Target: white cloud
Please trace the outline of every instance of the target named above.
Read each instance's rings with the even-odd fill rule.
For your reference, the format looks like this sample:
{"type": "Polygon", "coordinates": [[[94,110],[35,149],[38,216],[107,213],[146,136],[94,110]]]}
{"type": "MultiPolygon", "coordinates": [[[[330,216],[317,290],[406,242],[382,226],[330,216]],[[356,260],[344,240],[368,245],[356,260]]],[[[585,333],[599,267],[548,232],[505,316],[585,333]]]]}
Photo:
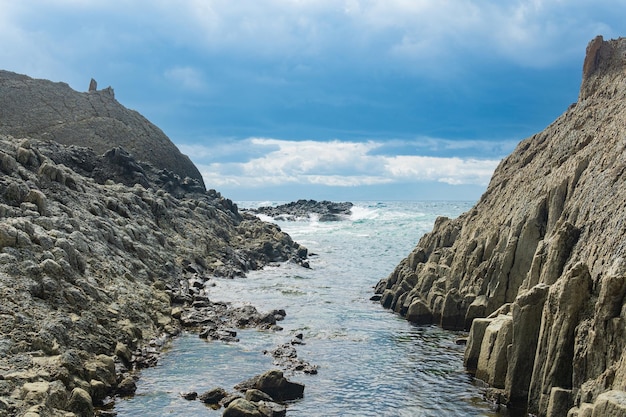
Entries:
{"type": "MultiPolygon", "coordinates": [[[[483,160],[474,158],[444,157],[429,157],[417,155],[399,155],[395,156],[375,155],[370,152],[383,146],[384,142],[344,142],[294,141],[260,138],[252,138],[247,141],[252,146],[268,146],[268,152],[264,155],[252,158],[246,162],[224,162],[203,164],[200,158],[191,157],[198,166],[208,187],[213,188],[230,187],[251,188],[295,184],[308,184],[345,187],[395,183],[396,182],[441,182],[455,185],[464,184],[486,185],[500,160],[492,159],[483,160]]],[[[203,153],[210,154],[210,150],[203,152],[196,147],[196,156],[203,153]]]]}

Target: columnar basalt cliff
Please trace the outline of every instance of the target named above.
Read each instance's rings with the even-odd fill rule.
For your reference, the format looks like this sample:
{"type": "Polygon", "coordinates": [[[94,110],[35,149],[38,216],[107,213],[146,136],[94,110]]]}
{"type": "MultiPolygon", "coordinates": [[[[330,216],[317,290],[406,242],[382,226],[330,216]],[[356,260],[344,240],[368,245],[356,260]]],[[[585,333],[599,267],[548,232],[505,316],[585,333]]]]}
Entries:
{"type": "Polygon", "coordinates": [[[626,289],[626,103],[626,39],[605,41],[599,36],[589,44],[584,64],[582,84],[578,101],[544,131],[525,140],[498,166],[485,193],[471,210],[456,219],[438,218],[432,232],[424,236],[409,256],[377,288],[382,304],[416,323],[436,323],[448,329],[471,329],[465,356],[466,367],[479,378],[500,389],[511,404],[527,404],[529,412],[540,416],[626,416],[626,307],[624,300],[626,289]]]}
{"type": "MultiPolygon", "coordinates": [[[[210,302],[206,290],[214,279],[234,277],[272,262],[304,259],[307,252],[276,226],[240,212],[234,203],[212,190],[206,191],[200,181],[184,176],[185,157],[173,155],[171,170],[137,158],[114,141],[109,145],[105,131],[99,130],[102,143],[95,147],[96,137],[91,137],[90,148],[62,144],[66,130],[76,114],[89,113],[91,108],[77,109],[92,98],[70,91],[55,98],[73,106],[55,108],[58,125],[29,125],[35,116],[15,115],[12,110],[46,107],[37,101],[41,90],[55,90],[59,87],[44,81],[33,83],[26,77],[0,72],[0,132],[12,131],[15,136],[0,133],[0,416],[93,416],[94,406],[112,395],[132,393],[134,384],[132,370],[150,363],[152,354],[166,337],[177,334],[183,326],[193,326],[195,320],[206,326],[210,321],[200,314],[223,314],[227,306],[210,302]],[[14,102],[5,108],[5,88],[19,88],[11,96],[14,101],[26,100],[29,104],[14,102]],[[93,151],[111,146],[106,152],[93,151]]],[[[120,108],[107,116],[115,138],[127,129],[114,121],[126,110],[111,100],[109,104],[120,108]]],[[[262,316],[254,313],[252,319],[271,325],[276,315],[262,316]]],[[[176,149],[164,136],[155,139],[161,149],[176,149]]],[[[219,322],[203,337],[220,337],[219,322]]],[[[139,150],[150,145],[151,133],[145,139],[139,150]]],[[[144,125],[144,132],[152,132],[152,124],[144,125]]],[[[108,123],[100,119],[95,126],[105,127],[108,123]]]]}

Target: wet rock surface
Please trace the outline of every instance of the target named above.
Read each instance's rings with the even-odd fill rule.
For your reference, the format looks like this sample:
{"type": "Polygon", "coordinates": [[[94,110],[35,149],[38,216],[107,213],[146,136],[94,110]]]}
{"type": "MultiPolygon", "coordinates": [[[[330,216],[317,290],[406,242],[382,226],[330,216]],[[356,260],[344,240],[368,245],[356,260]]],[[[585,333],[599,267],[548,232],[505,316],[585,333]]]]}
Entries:
{"type": "Polygon", "coordinates": [[[286,416],[287,406],[285,402],[288,402],[303,398],[305,385],[293,382],[284,377],[283,372],[279,370],[271,370],[253,377],[235,386],[234,389],[238,391],[230,393],[223,388],[217,387],[210,389],[204,393],[199,395],[195,392],[186,392],[179,394],[184,398],[191,401],[199,400],[216,409],[224,407],[223,416],[238,416],[277,417],[286,416]]]}
{"type": "MultiPolygon", "coordinates": [[[[237,309],[209,299],[208,290],[214,280],[236,278],[270,263],[290,261],[302,263],[307,251],[277,227],[240,211],[236,205],[213,190],[205,191],[202,183],[136,157],[129,146],[110,146],[103,152],[25,136],[27,131],[13,132],[18,138],[4,134],[0,128],[0,341],[0,417],[29,414],[50,416],[65,415],[72,409],[82,415],[93,415],[91,406],[109,405],[114,395],[133,395],[137,370],[157,363],[159,353],[168,340],[186,328],[204,332],[207,338],[228,339],[237,327],[262,326],[270,328],[286,314],[280,310],[261,314],[251,307],[237,309]]],[[[18,90],[32,84],[29,79],[1,74],[0,89],[16,83],[18,90]]],[[[8,126],[26,116],[10,113],[18,104],[0,109],[0,124],[8,126]]],[[[49,122],[43,121],[31,129],[43,138],[49,122]]]]}
{"type": "Polygon", "coordinates": [[[543,131],[523,141],[496,169],[488,188],[474,208],[456,219],[438,218],[432,230],[386,279],[381,280],[376,289],[382,304],[416,323],[436,323],[448,329],[471,329],[465,359],[468,369],[502,391],[502,404],[521,405],[534,415],[543,416],[623,415],[621,402],[626,390],[625,324],[626,320],[626,265],[624,245],[626,230],[626,150],[624,133],[626,129],[626,39],[606,41],[599,36],[588,45],[579,100],[543,131]]]}
{"type": "Polygon", "coordinates": [[[301,372],[312,375],[317,374],[318,367],[298,357],[296,346],[304,344],[302,333],[295,336],[290,343],[285,343],[276,347],[275,349],[263,353],[270,355],[274,358],[274,365],[288,372],[301,372]]]}
{"type": "Polygon", "coordinates": [[[294,221],[300,219],[308,219],[314,216],[318,217],[319,221],[339,221],[347,219],[352,213],[353,204],[349,202],[339,202],[306,200],[300,200],[272,207],[269,206],[248,210],[254,213],[261,214],[274,218],[276,220],[281,220],[294,221]]]}

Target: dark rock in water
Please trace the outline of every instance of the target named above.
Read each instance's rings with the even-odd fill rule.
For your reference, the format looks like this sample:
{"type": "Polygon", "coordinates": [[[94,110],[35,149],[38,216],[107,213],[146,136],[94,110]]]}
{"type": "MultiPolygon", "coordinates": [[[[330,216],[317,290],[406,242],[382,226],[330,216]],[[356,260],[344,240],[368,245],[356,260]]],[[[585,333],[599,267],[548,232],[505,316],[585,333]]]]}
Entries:
{"type": "Polygon", "coordinates": [[[257,403],[260,401],[269,401],[274,402],[273,398],[264,392],[257,389],[250,389],[245,392],[245,399],[251,402],[257,403]]]}
{"type": "Polygon", "coordinates": [[[130,396],[134,395],[137,389],[135,379],[132,377],[128,376],[121,381],[118,385],[117,390],[117,394],[123,397],[126,396],[130,396]]]}
{"type": "Polygon", "coordinates": [[[197,399],[198,397],[198,393],[194,391],[190,391],[192,392],[183,392],[180,394],[182,398],[192,401],[197,399]]]}
{"type": "Polygon", "coordinates": [[[259,410],[264,416],[271,417],[285,417],[286,415],[287,407],[284,405],[278,404],[274,402],[266,401],[259,401],[257,404],[259,410]]]}
{"type": "Polygon", "coordinates": [[[249,389],[257,389],[264,392],[273,398],[278,401],[288,401],[303,398],[305,385],[287,380],[283,375],[283,372],[279,370],[272,370],[254,377],[235,386],[236,390],[245,391],[249,389]]]}
{"type": "Polygon", "coordinates": [[[228,396],[228,392],[222,388],[218,387],[210,390],[198,396],[199,400],[206,404],[217,404],[221,401],[228,396]]]}
{"type": "Polygon", "coordinates": [[[303,334],[301,333],[299,333],[295,335],[295,336],[291,341],[290,343],[293,345],[304,345],[305,343],[303,339],[303,334]]]}
{"type": "Polygon", "coordinates": [[[306,374],[317,374],[317,366],[298,358],[297,351],[294,345],[300,345],[304,344],[302,337],[297,337],[303,335],[299,334],[289,343],[282,344],[272,351],[265,351],[264,354],[271,354],[274,359],[275,359],[274,364],[285,370],[302,372],[306,374]]]}
{"type": "Polygon", "coordinates": [[[312,214],[317,215],[320,221],[324,222],[345,220],[351,215],[351,211],[353,204],[349,202],[337,202],[323,201],[319,202],[314,200],[298,200],[298,201],[285,204],[274,207],[261,207],[249,211],[259,214],[263,214],[271,217],[277,220],[290,221],[294,221],[300,219],[310,219],[312,214]]]}
{"type": "Polygon", "coordinates": [[[455,344],[458,345],[467,345],[468,338],[466,337],[460,337],[455,340],[455,344]]]}
{"type": "Polygon", "coordinates": [[[223,417],[264,417],[260,411],[257,405],[247,400],[242,398],[238,398],[231,402],[225,410],[224,409],[223,417]]]}
{"type": "Polygon", "coordinates": [[[219,404],[220,405],[226,408],[227,407],[234,401],[237,399],[243,398],[242,394],[236,393],[231,393],[220,401],[219,404]]]}

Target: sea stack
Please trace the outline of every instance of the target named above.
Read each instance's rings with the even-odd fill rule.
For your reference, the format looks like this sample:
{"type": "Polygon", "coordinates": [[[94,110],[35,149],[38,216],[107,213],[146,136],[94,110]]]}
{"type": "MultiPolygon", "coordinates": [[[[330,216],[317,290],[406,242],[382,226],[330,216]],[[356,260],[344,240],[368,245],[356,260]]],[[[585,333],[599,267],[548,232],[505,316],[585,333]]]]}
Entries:
{"type": "Polygon", "coordinates": [[[457,219],[438,218],[432,231],[421,239],[417,246],[377,288],[382,304],[417,323],[437,323],[445,328],[470,330],[465,365],[479,378],[500,389],[511,404],[527,405],[528,412],[540,416],[576,416],[599,415],[625,415],[626,387],[626,307],[623,302],[626,291],[626,104],[626,38],[607,41],[597,36],[588,46],[579,98],[555,121],[543,131],[524,140],[497,168],[486,191],[475,206],[457,219]]]}

